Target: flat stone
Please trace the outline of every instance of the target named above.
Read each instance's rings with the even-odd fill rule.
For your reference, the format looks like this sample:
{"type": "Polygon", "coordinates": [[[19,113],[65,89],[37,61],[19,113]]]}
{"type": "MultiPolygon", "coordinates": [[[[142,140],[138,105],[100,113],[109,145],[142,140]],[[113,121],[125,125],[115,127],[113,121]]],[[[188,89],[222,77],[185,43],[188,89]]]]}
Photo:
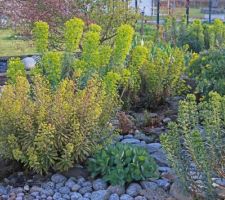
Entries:
{"type": "Polygon", "coordinates": [[[150,143],[152,144],[147,144],[146,147],[149,153],[151,154],[160,150],[162,146],[160,143],[150,143]]]}
{"type": "Polygon", "coordinates": [[[118,194],[111,194],[109,198],[109,200],[120,200],[120,198],[118,194]]]}
{"type": "Polygon", "coordinates": [[[51,181],[55,183],[62,183],[66,181],[66,177],[60,174],[55,174],[51,177],[51,181]]]}
{"type": "Polygon", "coordinates": [[[100,191],[96,191],[92,192],[91,196],[91,200],[108,200],[109,196],[109,192],[106,190],[98,190],[100,191]]]}
{"type": "Polygon", "coordinates": [[[126,193],[132,197],[134,197],[138,195],[141,189],[142,189],[140,185],[136,183],[131,183],[127,188],[126,193]]]}
{"type": "Polygon", "coordinates": [[[93,186],[94,190],[106,190],[107,188],[107,183],[102,179],[98,179],[93,181],[93,186]]]}
{"type": "Polygon", "coordinates": [[[140,140],[132,138],[128,139],[124,139],[120,142],[122,143],[127,144],[139,144],[140,142],[140,140]]]}

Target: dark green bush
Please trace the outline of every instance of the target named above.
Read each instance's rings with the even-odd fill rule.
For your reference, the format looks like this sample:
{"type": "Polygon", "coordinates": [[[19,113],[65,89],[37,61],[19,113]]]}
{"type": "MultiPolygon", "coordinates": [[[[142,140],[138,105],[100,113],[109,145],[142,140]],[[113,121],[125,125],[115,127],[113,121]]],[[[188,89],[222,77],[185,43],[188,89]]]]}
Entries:
{"type": "Polygon", "coordinates": [[[109,146],[96,153],[93,158],[88,161],[88,168],[94,178],[96,176],[101,176],[112,185],[116,185],[118,184],[123,185],[130,182],[144,180],[148,178],[158,177],[157,166],[154,160],[149,155],[147,151],[143,148],[128,144],[121,144],[120,143],[113,145],[109,146]]]}

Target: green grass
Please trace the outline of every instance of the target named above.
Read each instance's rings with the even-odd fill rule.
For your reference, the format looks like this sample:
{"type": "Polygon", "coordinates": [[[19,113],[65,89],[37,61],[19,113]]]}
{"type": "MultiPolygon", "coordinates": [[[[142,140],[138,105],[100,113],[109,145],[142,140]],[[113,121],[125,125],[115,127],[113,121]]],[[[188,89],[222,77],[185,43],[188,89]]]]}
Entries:
{"type": "Polygon", "coordinates": [[[32,40],[29,40],[17,39],[14,32],[12,30],[6,29],[0,29],[0,56],[18,56],[22,55],[31,54],[35,53],[35,50],[34,45],[32,40]]]}

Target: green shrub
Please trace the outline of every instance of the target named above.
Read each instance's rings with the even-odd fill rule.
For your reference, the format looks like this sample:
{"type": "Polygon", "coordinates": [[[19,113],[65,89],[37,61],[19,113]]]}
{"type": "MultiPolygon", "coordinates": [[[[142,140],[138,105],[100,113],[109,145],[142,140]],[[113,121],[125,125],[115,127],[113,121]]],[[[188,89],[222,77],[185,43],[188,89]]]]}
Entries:
{"type": "Polygon", "coordinates": [[[179,113],[177,123],[174,122],[169,124],[169,132],[161,137],[161,142],[165,151],[166,149],[168,159],[182,182],[182,185],[186,186],[186,189],[191,187],[194,192],[203,194],[204,192],[207,199],[216,199],[213,197],[214,191],[212,184],[212,178],[219,177],[225,178],[224,171],[224,166],[225,156],[224,152],[225,144],[225,134],[224,130],[225,120],[225,96],[221,96],[217,93],[210,92],[208,101],[203,101],[199,104],[196,103],[196,99],[194,95],[188,95],[187,99],[180,102],[179,113]],[[197,183],[193,175],[190,171],[191,169],[197,173],[201,181],[197,183]]]}
{"type": "Polygon", "coordinates": [[[134,31],[132,27],[128,25],[122,25],[118,28],[117,33],[117,35],[115,39],[114,50],[113,48],[112,59],[112,67],[118,70],[118,66],[119,67],[124,64],[126,57],[128,54],[130,50],[133,37],[134,33],[134,31]]]}
{"type": "Polygon", "coordinates": [[[216,91],[222,95],[225,95],[225,50],[221,49],[222,50],[218,49],[219,50],[209,50],[208,52],[204,52],[200,54],[197,58],[192,61],[190,68],[191,77],[195,79],[196,80],[197,88],[197,92],[206,95],[211,91],[216,91]]]}
{"type": "Polygon", "coordinates": [[[8,78],[10,82],[15,83],[17,77],[20,76],[24,76],[24,77],[26,76],[25,67],[23,63],[20,59],[21,58],[11,58],[8,63],[7,75],[7,79],[8,78]]]}
{"type": "Polygon", "coordinates": [[[164,47],[152,47],[150,54],[150,57],[147,62],[145,62],[140,71],[141,75],[141,86],[139,95],[143,97],[143,100],[147,106],[152,105],[158,106],[157,105],[165,100],[165,98],[176,93],[180,85],[181,81],[181,76],[183,75],[185,68],[185,50],[177,48],[172,48],[168,45],[164,47]]]}
{"type": "Polygon", "coordinates": [[[48,45],[49,31],[49,27],[47,23],[42,21],[37,21],[39,22],[35,22],[34,29],[33,28],[33,33],[35,37],[36,46],[37,52],[42,53],[46,52],[48,49],[48,45]]]}
{"type": "Polygon", "coordinates": [[[62,65],[61,67],[62,61],[61,63],[62,55],[60,52],[48,52],[44,54],[41,61],[40,66],[42,68],[43,72],[44,76],[45,75],[52,86],[54,88],[57,86],[61,79],[62,69],[62,65]]]}
{"type": "Polygon", "coordinates": [[[65,39],[66,51],[69,52],[73,52],[78,49],[80,41],[82,37],[84,25],[84,23],[81,19],[75,18],[68,20],[65,24],[65,34],[64,32],[65,39]]]}
{"type": "Polygon", "coordinates": [[[5,86],[0,98],[0,156],[5,159],[17,160],[25,166],[34,170],[37,172],[42,173],[52,169],[62,171],[72,167],[74,163],[78,163],[83,161],[94,152],[103,145],[108,144],[113,136],[109,123],[118,106],[117,93],[112,93],[108,86],[116,88],[113,81],[109,79],[103,81],[96,76],[89,80],[86,87],[82,90],[76,87],[74,81],[66,79],[60,82],[56,89],[52,90],[48,80],[40,76],[35,76],[29,84],[26,78],[18,76],[16,80],[15,84],[9,84],[5,86]]]}
{"type": "Polygon", "coordinates": [[[96,153],[93,158],[89,159],[88,164],[88,168],[91,173],[93,177],[100,175],[101,176],[112,185],[118,185],[116,184],[124,185],[125,183],[129,183],[133,181],[137,181],[144,180],[148,178],[153,178],[158,176],[157,166],[153,158],[151,158],[146,150],[140,147],[132,145],[126,144],[121,144],[119,143],[114,145],[109,146],[96,153]]]}

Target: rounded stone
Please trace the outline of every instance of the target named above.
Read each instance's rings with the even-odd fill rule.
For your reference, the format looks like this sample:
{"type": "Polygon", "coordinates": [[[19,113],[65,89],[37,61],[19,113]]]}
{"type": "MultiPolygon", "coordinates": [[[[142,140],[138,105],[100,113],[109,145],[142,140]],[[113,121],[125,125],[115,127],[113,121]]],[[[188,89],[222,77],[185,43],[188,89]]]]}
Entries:
{"type": "Polygon", "coordinates": [[[43,195],[44,194],[48,196],[53,196],[54,194],[54,190],[52,189],[46,189],[43,191],[43,195]]]}
{"type": "Polygon", "coordinates": [[[109,200],[120,200],[119,195],[117,194],[111,194],[109,198],[109,200]]]}
{"type": "Polygon", "coordinates": [[[107,183],[102,179],[98,179],[94,181],[93,182],[93,186],[94,190],[97,190],[95,191],[99,190],[103,190],[107,189],[107,183]]]}
{"type": "Polygon", "coordinates": [[[120,198],[120,200],[134,200],[132,196],[131,198],[131,196],[127,194],[123,194],[120,198]]]}
{"type": "Polygon", "coordinates": [[[69,179],[70,180],[66,181],[65,186],[71,189],[72,189],[75,184],[76,186],[76,184],[73,180],[69,179]]]}
{"type": "Polygon", "coordinates": [[[91,197],[91,193],[85,193],[83,197],[88,198],[90,199],[91,197]]]}
{"type": "Polygon", "coordinates": [[[126,193],[132,197],[133,197],[137,196],[142,189],[140,185],[136,183],[131,183],[128,187],[126,191],[126,193]]]}
{"type": "Polygon", "coordinates": [[[92,187],[92,183],[90,181],[86,181],[82,183],[81,186],[84,187],[92,187]]]}
{"type": "Polygon", "coordinates": [[[137,196],[137,198],[136,196],[134,200],[147,200],[147,198],[142,196],[137,196]]]}
{"type": "Polygon", "coordinates": [[[115,193],[119,195],[119,196],[125,193],[125,189],[124,186],[120,186],[118,185],[116,186],[109,186],[107,190],[112,194],[115,193]]]}
{"type": "Polygon", "coordinates": [[[66,177],[60,174],[55,174],[51,177],[51,181],[55,183],[64,183],[66,181],[66,177]]]}
{"type": "Polygon", "coordinates": [[[82,187],[78,184],[77,184],[73,185],[74,186],[70,189],[74,192],[78,191],[78,190],[82,187]]]}
{"type": "Polygon", "coordinates": [[[92,187],[82,187],[79,191],[80,194],[84,195],[86,193],[92,192],[92,187]]]}
{"type": "Polygon", "coordinates": [[[53,195],[53,199],[56,200],[60,199],[62,197],[61,193],[57,192],[53,195]]]}
{"type": "Polygon", "coordinates": [[[22,61],[24,64],[26,70],[29,70],[35,68],[36,62],[34,58],[30,57],[25,57],[27,58],[22,59],[22,61]]]}
{"type": "Polygon", "coordinates": [[[42,184],[42,188],[47,189],[54,189],[55,185],[55,183],[50,181],[42,184]]]}
{"type": "Polygon", "coordinates": [[[109,192],[106,190],[98,190],[100,191],[96,191],[92,192],[91,196],[91,200],[107,200],[109,196],[109,192]]]}
{"type": "Polygon", "coordinates": [[[64,194],[69,194],[70,193],[70,189],[69,188],[65,186],[66,187],[64,187],[59,188],[58,192],[59,190],[59,193],[64,194]]]}
{"type": "Polygon", "coordinates": [[[70,195],[69,194],[65,194],[61,197],[66,200],[70,200],[70,195]]]}
{"type": "Polygon", "coordinates": [[[73,192],[72,194],[71,192],[71,200],[77,200],[83,196],[81,194],[77,192],[73,192]]]}
{"type": "Polygon", "coordinates": [[[7,195],[7,193],[8,193],[6,188],[4,186],[0,186],[0,194],[3,195],[7,195]]]}

